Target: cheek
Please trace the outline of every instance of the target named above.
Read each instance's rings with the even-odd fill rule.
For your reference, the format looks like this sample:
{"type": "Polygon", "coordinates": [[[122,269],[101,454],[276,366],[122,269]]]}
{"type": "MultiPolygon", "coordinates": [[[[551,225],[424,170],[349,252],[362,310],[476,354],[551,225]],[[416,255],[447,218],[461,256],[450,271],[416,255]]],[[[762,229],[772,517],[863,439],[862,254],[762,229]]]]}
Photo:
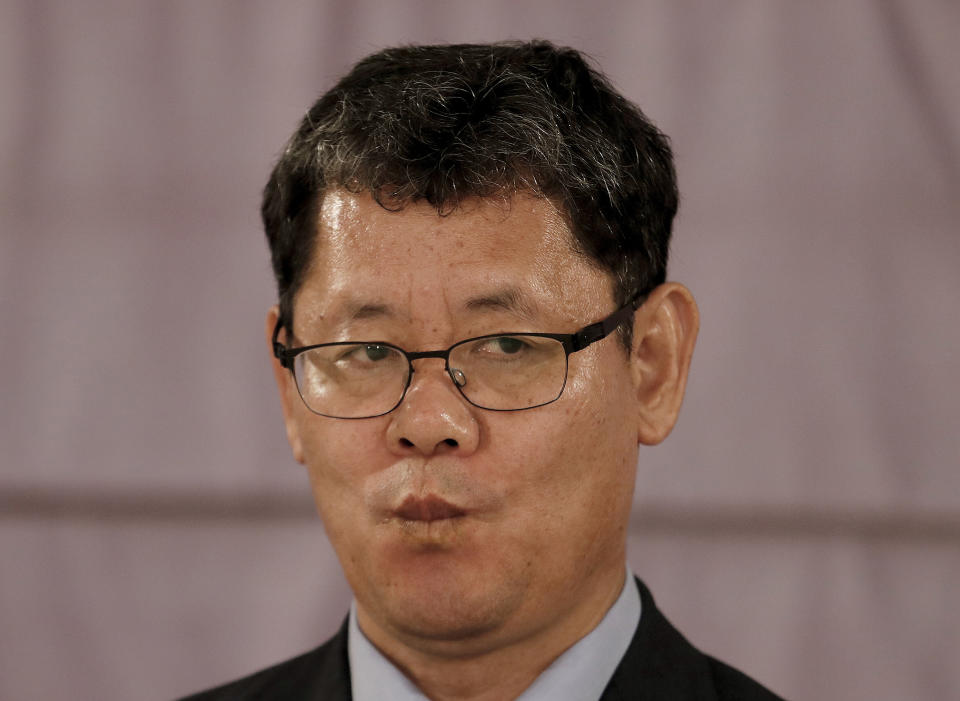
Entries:
{"type": "Polygon", "coordinates": [[[336,529],[339,514],[346,514],[355,520],[362,516],[362,484],[370,473],[388,464],[389,456],[382,438],[383,428],[381,420],[346,421],[330,419],[311,415],[300,425],[305,461],[318,511],[329,529],[336,529]]]}
{"type": "Polygon", "coordinates": [[[541,422],[527,424],[525,434],[513,453],[523,461],[511,460],[517,471],[510,478],[511,493],[507,500],[511,508],[501,523],[497,539],[497,549],[507,561],[519,564],[538,562],[541,569],[549,569],[548,581],[555,583],[575,581],[583,569],[595,570],[622,561],[626,527],[632,502],[635,453],[631,459],[629,445],[617,455],[611,450],[599,450],[609,437],[599,442],[590,433],[604,427],[607,420],[588,406],[566,408],[541,422]]]}
{"type": "MultiPolygon", "coordinates": [[[[610,510],[619,495],[627,492],[626,502],[630,503],[636,457],[636,445],[622,416],[609,410],[609,401],[583,401],[579,392],[574,391],[563,401],[532,411],[527,417],[521,414],[505,415],[490,430],[491,452],[495,454],[493,462],[505,469],[497,472],[498,479],[503,480],[518,499],[513,502],[522,506],[530,517],[563,529],[564,523],[581,514],[592,514],[591,519],[610,510]],[[512,441],[503,440],[502,435],[515,435],[512,441]]],[[[590,385],[590,392],[596,391],[596,385],[590,385]]]]}
{"type": "Polygon", "coordinates": [[[543,435],[549,436],[546,449],[550,451],[550,472],[546,475],[544,488],[553,494],[555,499],[574,513],[582,514],[584,519],[602,522],[607,516],[620,518],[631,506],[637,455],[636,429],[631,420],[631,407],[625,383],[613,378],[607,381],[601,373],[579,373],[568,385],[569,401],[557,403],[557,408],[562,410],[562,416],[546,421],[543,435]]]}

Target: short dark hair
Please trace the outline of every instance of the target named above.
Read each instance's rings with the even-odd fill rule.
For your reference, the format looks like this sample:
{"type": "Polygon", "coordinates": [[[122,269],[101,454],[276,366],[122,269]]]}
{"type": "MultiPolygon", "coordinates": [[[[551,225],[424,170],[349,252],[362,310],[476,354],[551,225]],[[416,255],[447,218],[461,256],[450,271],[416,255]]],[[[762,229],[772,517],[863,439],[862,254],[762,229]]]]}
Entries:
{"type": "Polygon", "coordinates": [[[285,148],[265,188],[261,211],[278,286],[281,323],[292,333],[293,301],[311,261],[316,240],[316,215],[323,193],[334,187],[371,194],[384,208],[399,210],[407,203],[426,201],[442,215],[454,211],[466,198],[510,195],[522,191],[550,199],[566,217],[575,238],[575,248],[613,276],[615,302],[622,306],[634,294],[647,292],[665,280],[670,234],[679,199],[669,140],[575,50],[539,41],[476,45],[405,46],[383,50],[364,59],[311,107],[285,148]]]}

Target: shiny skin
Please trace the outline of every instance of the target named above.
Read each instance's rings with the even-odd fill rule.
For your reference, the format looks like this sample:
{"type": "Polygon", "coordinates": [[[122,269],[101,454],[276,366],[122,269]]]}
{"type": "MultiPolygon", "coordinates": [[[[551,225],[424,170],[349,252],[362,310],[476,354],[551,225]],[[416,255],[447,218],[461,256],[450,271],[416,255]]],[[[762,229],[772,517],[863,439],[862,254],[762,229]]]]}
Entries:
{"type": "MultiPolygon", "coordinates": [[[[403,667],[407,653],[454,658],[537,644],[568,646],[597,623],[619,592],[624,576],[625,536],[634,485],[638,443],[638,374],[631,370],[631,357],[615,334],[570,357],[567,386],[561,398],[550,405],[520,412],[494,412],[473,407],[457,392],[439,359],[418,360],[408,393],[400,407],[386,416],[359,420],[330,419],[312,414],[301,402],[288,372],[276,366],[288,435],[295,457],[306,466],[318,510],[356,598],[360,623],[368,637],[403,667]],[[450,518],[409,518],[409,504],[438,499],[455,507],[450,518]]],[[[574,251],[568,224],[549,201],[520,194],[508,198],[467,201],[452,213],[441,217],[430,205],[414,203],[395,213],[383,209],[367,195],[332,190],[321,201],[314,261],[294,304],[295,345],[348,340],[384,340],[410,350],[442,349],[461,339],[496,332],[571,332],[606,316],[615,308],[610,277],[574,251]]]]}

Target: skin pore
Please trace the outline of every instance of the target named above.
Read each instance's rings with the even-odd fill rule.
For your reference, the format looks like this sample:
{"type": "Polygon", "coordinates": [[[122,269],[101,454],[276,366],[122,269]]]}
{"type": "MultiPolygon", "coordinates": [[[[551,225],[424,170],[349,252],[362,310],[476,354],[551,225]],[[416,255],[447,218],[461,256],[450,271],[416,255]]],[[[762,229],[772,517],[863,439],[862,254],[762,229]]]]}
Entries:
{"type": "MultiPolygon", "coordinates": [[[[698,323],[696,307],[687,289],[672,283],[657,288],[635,315],[633,347],[629,354],[615,334],[569,357],[567,385],[558,401],[529,411],[495,412],[473,407],[459,394],[439,359],[419,359],[403,403],[389,415],[359,420],[332,419],[313,414],[303,405],[290,372],[273,363],[294,458],[306,466],[317,507],[357,601],[358,622],[365,635],[432,699],[504,699],[517,697],[556,657],[595,627],[620,593],[624,578],[626,528],[632,501],[638,445],[658,443],[670,432],[679,409],[698,323]],[[435,503],[444,503],[439,518],[426,518],[435,503]]],[[[462,339],[496,332],[572,332],[614,311],[610,276],[573,251],[571,232],[551,202],[519,193],[509,198],[473,200],[443,218],[430,205],[414,203],[395,213],[381,208],[369,195],[333,190],[321,201],[315,257],[294,305],[295,346],[347,340],[384,340],[411,351],[443,349],[462,339]]],[[[276,307],[267,318],[268,333],[274,330],[276,307]]]]}

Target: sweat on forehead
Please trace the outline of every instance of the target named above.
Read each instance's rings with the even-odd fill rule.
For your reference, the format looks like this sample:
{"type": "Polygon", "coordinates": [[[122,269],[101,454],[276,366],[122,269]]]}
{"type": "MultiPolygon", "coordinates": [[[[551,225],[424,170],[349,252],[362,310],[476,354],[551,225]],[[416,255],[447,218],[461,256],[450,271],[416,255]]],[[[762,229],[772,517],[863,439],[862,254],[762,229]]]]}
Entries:
{"type": "Polygon", "coordinates": [[[500,193],[494,197],[476,197],[460,202],[455,209],[441,213],[423,202],[408,203],[394,208],[385,208],[380,204],[376,207],[361,207],[361,203],[373,199],[367,192],[353,193],[341,188],[333,188],[320,197],[316,215],[315,238],[311,246],[311,266],[321,263],[325,257],[335,254],[328,239],[332,235],[352,234],[351,241],[340,242],[341,247],[365,247],[370,254],[374,255],[381,240],[377,233],[394,218],[401,215],[421,220],[423,234],[429,238],[439,231],[445,221],[476,213],[492,226],[505,223],[516,210],[527,210],[544,204],[545,224],[540,236],[555,236],[565,241],[573,252],[580,252],[579,243],[572,233],[568,219],[553,201],[526,191],[511,193],[500,193]]]}

